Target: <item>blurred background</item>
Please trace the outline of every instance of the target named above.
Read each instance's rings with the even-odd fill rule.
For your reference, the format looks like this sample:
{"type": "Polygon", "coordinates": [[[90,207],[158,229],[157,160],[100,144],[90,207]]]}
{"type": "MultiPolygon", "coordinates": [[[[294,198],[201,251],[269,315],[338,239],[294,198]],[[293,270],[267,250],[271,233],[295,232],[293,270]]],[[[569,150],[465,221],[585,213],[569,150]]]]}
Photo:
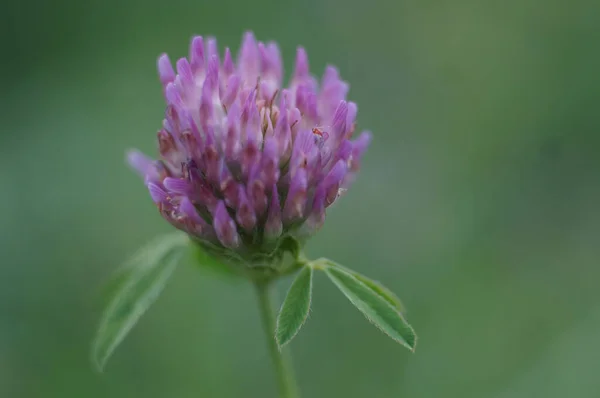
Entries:
{"type": "Polygon", "coordinates": [[[491,397],[599,397],[600,352],[600,183],[600,50],[600,3],[582,0],[432,1],[341,0],[171,1],[3,1],[0,113],[0,207],[0,397],[276,397],[276,391],[251,286],[181,264],[164,293],[114,355],[103,375],[92,371],[88,351],[103,306],[101,288],[115,268],[141,244],[172,229],[158,215],[138,177],[124,163],[124,151],[133,146],[155,155],[155,134],[165,110],[154,63],[160,52],[168,52],[173,60],[185,55],[192,34],[215,35],[221,45],[237,51],[244,30],[252,29],[259,40],[278,40],[289,73],[297,44],[307,47],[313,73],[320,75],[328,62],[336,65],[351,86],[350,99],[359,103],[359,127],[371,129],[376,135],[356,185],[330,213],[324,230],[306,247],[310,257],[327,256],[383,282],[404,299],[410,320],[421,338],[413,355],[374,329],[320,274],[316,281],[311,319],[292,345],[303,397],[491,397]]]}

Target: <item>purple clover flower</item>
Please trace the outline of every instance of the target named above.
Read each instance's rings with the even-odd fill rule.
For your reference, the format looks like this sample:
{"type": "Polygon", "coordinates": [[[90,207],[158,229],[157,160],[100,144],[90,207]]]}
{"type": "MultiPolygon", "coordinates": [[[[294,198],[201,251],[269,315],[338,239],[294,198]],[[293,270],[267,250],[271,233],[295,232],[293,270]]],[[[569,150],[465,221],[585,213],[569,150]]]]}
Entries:
{"type": "Polygon", "coordinates": [[[340,79],[337,69],[327,66],[320,84],[310,75],[307,55],[303,48],[298,48],[294,73],[287,89],[282,87],[283,68],[278,46],[272,42],[266,44],[256,41],[252,33],[247,32],[235,63],[228,48],[221,59],[214,39],[192,38],[189,57],[177,60],[175,71],[166,53],[158,58],[158,71],[167,105],[162,127],[157,133],[160,160],[153,160],[135,150],[128,153],[128,161],[143,177],[153,200],[164,218],[177,228],[186,232],[200,244],[248,259],[255,254],[270,254],[286,236],[301,242],[314,233],[323,225],[327,209],[351,183],[360,166],[360,160],[370,141],[370,132],[363,132],[355,138],[357,105],[346,101],[349,85],[340,79]]]}

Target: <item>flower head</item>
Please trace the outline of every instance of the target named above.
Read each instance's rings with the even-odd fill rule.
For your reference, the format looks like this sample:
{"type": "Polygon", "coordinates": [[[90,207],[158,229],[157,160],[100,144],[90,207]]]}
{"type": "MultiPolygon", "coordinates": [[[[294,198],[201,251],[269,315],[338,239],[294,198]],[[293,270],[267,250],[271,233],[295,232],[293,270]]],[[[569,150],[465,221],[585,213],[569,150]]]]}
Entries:
{"type": "Polygon", "coordinates": [[[175,70],[166,54],[158,58],[158,70],[167,104],[162,127],[157,133],[160,160],[155,161],[136,151],[129,152],[128,161],[143,177],[153,200],[164,218],[177,228],[183,230],[200,243],[236,254],[245,259],[255,254],[270,254],[286,235],[302,241],[321,227],[325,219],[326,210],[345,190],[359,168],[360,160],[370,141],[370,133],[364,132],[354,138],[357,104],[345,101],[349,86],[341,80],[335,67],[328,66],[320,83],[309,73],[308,59],[304,49],[298,47],[294,73],[287,88],[282,88],[283,67],[278,47],[274,42],[265,44],[256,41],[252,33],[246,33],[236,62],[227,48],[221,59],[215,39],[192,38],[189,57],[178,59],[175,70]]]}

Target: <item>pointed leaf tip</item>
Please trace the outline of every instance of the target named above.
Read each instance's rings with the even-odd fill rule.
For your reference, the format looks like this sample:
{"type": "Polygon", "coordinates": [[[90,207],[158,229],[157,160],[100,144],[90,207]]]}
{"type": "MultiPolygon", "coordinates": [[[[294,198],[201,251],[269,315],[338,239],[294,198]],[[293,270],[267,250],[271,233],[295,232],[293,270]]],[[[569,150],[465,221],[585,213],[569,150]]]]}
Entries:
{"type": "Polygon", "coordinates": [[[92,346],[92,361],[97,371],[102,371],[111,355],[146,311],[156,300],[164,288],[168,280],[184,253],[189,241],[185,234],[177,233],[162,237],[145,246],[124,265],[119,271],[119,281],[113,298],[102,316],[99,327],[92,346]]]}
{"type": "Polygon", "coordinates": [[[381,283],[355,271],[346,267],[337,264],[334,265],[338,267],[349,273],[353,276],[387,301],[400,312],[404,315],[406,314],[406,308],[402,301],[390,290],[381,283]]]}
{"type": "Polygon", "coordinates": [[[277,319],[276,336],[276,340],[280,348],[292,340],[296,335],[307,319],[310,310],[312,290],[312,281],[313,269],[309,266],[304,266],[293,282],[289,290],[283,303],[277,319]]]}
{"type": "Polygon", "coordinates": [[[398,309],[377,291],[355,277],[352,272],[340,267],[324,267],[324,271],[329,278],[357,309],[361,311],[365,317],[379,329],[397,342],[403,345],[414,352],[416,345],[416,334],[412,328],[406,321],[398,309]]]}

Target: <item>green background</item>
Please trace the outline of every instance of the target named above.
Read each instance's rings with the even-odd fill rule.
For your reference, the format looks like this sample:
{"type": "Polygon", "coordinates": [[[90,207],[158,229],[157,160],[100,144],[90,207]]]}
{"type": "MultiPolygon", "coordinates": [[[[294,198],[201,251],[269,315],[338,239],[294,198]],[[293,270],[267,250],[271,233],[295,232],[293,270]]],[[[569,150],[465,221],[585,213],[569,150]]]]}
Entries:
{"type": "Polygon", "coordinates": [[[317,275],[311,319],[291,345],[304,397],[477,397],[600,397],[600,288],[600,156],[600,3],[585,0],[431,1],[258,0],[251,1],[34,1],[2,3],[0,129],[0,397],[275,397],[275,388],[251,286],[199,271],[187,263],[178,269],[163,295],[123,343],[100,376],[91,369],[88,350],[103,306],[101,287],[118,264],[143,243],[172,229],[158,215],[140,179],[124,165],[124,151],[133,146],[152,154],[164,107],[154,63],[159,53],[168,52],[173,60],[185,54],[192,34],[215,35],[221,45],[237,50],[244,30],[252,29],[260,40],[277,40],[289,71],[297,44],[306,46],[314,74],[321,74],[327,63],[336,64],[351,87],[350,98],[359,104],[359,126],[375,133],[358,182],[329,214],[326,226],[307,246],[309,257],[327,256],[383,282],[405,300],[409,319],[421,337],[414,355],[375,330],[321,275],[317,275]]]}

